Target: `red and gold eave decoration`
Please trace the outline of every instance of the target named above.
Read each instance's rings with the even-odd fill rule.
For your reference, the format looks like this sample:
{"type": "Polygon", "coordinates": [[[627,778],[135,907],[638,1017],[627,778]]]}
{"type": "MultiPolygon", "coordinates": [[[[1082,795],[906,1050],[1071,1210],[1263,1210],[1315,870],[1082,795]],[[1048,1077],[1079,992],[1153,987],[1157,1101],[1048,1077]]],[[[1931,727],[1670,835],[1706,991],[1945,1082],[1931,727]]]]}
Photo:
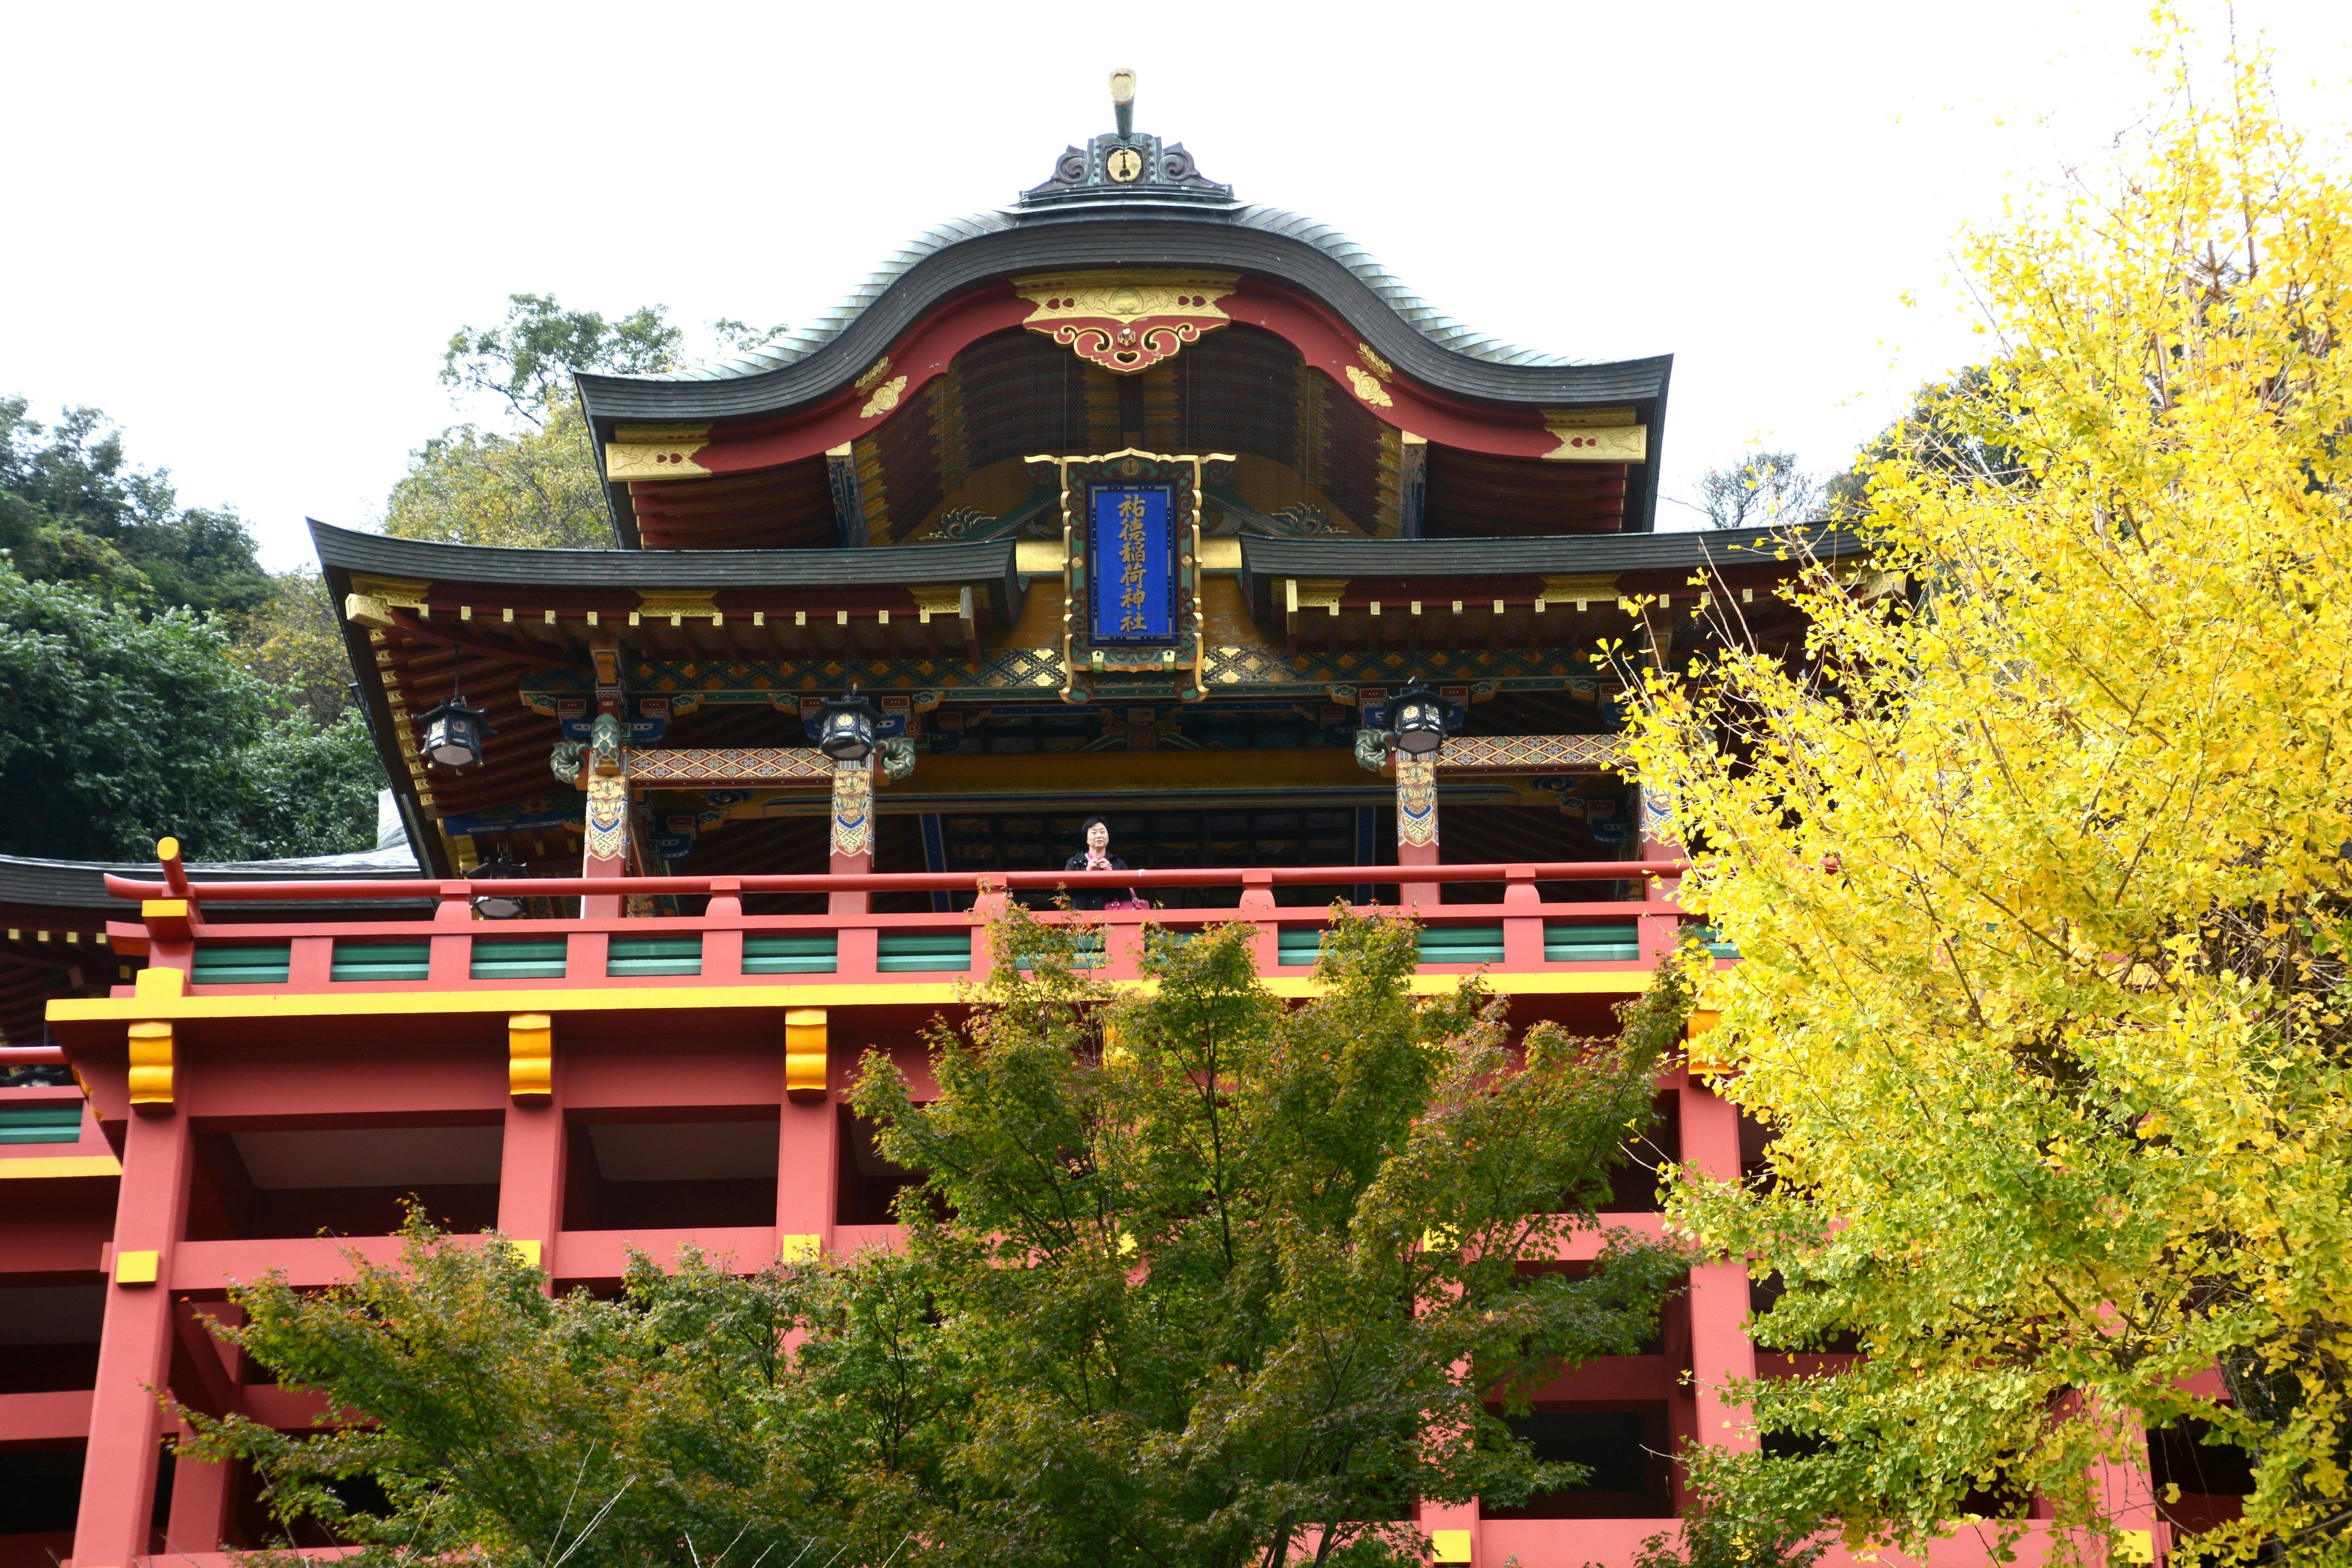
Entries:
{"type": "Polygon", "coordinates": [[[1115,374],[1134,374],[1167,361],[1206,331],[1240,321],[1276,333],[1382,422],[1442,446],[1486,455],[1589,463],[1639,463],[1646,460],[1647,429],[1634,407],[1499,411],[1470,405],[1404,379],[1328,309],[1264,279],[1209,272],[1129,270],[1039,275],[1019,279],[1003,294],[988,289],[947,303],[917,324],[857,379],[819,406],[753,425],[718,429],[709,425],[622,425],[605,447],[608,479],[636,482],[752,473],[827,453],[865,435],[948,368],[958,353],[982,337],[1014,326],[1040,332],[1115,374]]]}
{"type": "Polygon", "coordinates": [[[1014,290],[1034,307],[1023,326],[1072,349],[1079,358],[1118,374],[1138,374],[1170,358],[1204,333],[1229,323],[1218,302],[1234,292],[1238,278],[1234,274],[1095,271],[1015,279],[1014,290]]]}

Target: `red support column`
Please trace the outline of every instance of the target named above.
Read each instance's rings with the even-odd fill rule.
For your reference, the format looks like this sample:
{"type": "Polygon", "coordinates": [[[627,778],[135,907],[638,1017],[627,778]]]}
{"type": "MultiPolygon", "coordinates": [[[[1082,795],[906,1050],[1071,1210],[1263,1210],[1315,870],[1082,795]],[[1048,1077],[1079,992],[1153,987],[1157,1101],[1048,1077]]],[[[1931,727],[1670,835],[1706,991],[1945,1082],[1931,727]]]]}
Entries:
{"type": "Polygon", "coordinates": [[[163,1417],[152,1390],[166,1385],[174,1332],[173,1300],[168,1287],[173,1255],[184,1226],[194,1147],[186,1118],[168,1101],[132,1116],[127,1125],[115,1231],[74,1551],[78,1568],[125,1568],[148,1552],[163,1417]]]}
{"type": "MultiPolygon", "coordinates": [[[[1702,1264],[1692,1270],[1689,1298],[1694,1378],[1700,1442],[1714,1447],[1752,1451],[1759,1442],[1748,1426],[1745,1407],[1726,1400],[1722,1385],[1732,1380],[1756,1376],[1756,1351],[1742,1327],[1749,1310],[1748,1278],[1743,1261],[1702,1264]]],[[[1741,1171],[1738,1108],[1685,1074],[1678,1076],[1682,1162],[1695,1171],[1719,1180],[1738,1180],[1741,1171]]]]}
{"type": "Polygon", "coordinates": [[[562,1226],[567,1143],[561,1093],[561,1078],[552,1049],[552,1020],[542,1015],[515,1015],[509,1021],[509,1099],[502,1136],[498,1229],[510,1240],[539,1251],[539,1262],[552,1279],[556,1271],[555,1245],[562,1226]]]}
{"type": "Polygon", "coordinates": [[[835,1079],[827,1009],[793,1009],[786,1015],[785,1090],[781,1106],[776,1214],[777,1248],[786,1262],[805,1260],[817,1250],[831,1248],[836,1218],[839,1151],[839,1110],[831,1089],[835,1079]]]}
{"type": "Polygon", "coordinates": [[[232,1461],[197,1462],[182,1451],[175,1459],[165,1542],[167,1551],[186,1553],[211,1553],[221,1550],[231,1503],[236,1466],[232,1461]]]}
{"type": "MultiPolygon", "coordinates": [[[[175,1458],[165,1544],[168,1552],[211,1553],[221,1550],[229,1522],[236,1470],[235,1461],[200,1462],[182,1449],[175,1458]]],[[[245,1321],[242,1310],[224,1302],[210,1302],[194,1308],[195,1322],[184,1319],[176,1325],[184,1346],[193,1356],[212,1356],[222,1373],[215,1390],[216,1403],[231,1406],[243,1388],[246,1357],[242,1352],[218,1342],[205,1328],[203,1340],[190,1342],[205,1317],[236,1326],[245,1321]]]]}

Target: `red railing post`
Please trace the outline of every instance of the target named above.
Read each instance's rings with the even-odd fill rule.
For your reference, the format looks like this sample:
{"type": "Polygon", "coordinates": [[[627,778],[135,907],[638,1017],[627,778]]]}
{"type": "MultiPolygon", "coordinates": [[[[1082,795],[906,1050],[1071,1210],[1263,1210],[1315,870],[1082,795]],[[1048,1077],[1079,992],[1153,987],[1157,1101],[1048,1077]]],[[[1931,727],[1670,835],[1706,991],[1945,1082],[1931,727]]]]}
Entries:
{"type": "MultiPolygon", "coordinates": [[[[740,924],[723,927],[714,924],[706,927],[702,940],[702,976],[714,979],[736,979],[742,975],[744,932],[740,924]]],[[[723,878],[711,880],[705,919],[711,921],[740,921],[742,915],[740,879],[723,878]]]]}
{"type": "Polygon", "coordinates": [[[1533,864],[1507,866],[1503,900],[1504,967],[1512,970],[1537,968],[1544,962],[1544,934],[1540,896],[1537,886],[1533,864]]]}
{"type": "Polygon", "coordinates": [[[976,896],[968,918],[973,925],[971,973],[974,982],[982,980],[994,966],[992,943],[990,939],[990,927],[1008,910],[1012,900],[1003,885],[982,875],[976,881],[976,896]]]}
{"type": "Polygon", "coordinates": [[[1273,894],[1274,878],[1271,868],[1244,868],[1237,914],[1240,919],[1255,923],[1258,931],[1253,945],[1261,973],[1271,973],[1278,968],[1280,960],[1279,928],[1276,918],[1277,907],[1273,894]]]}
{"type": "Polygon", "coordinates": [[[471,928],[474,922],[470,884],[454,881],[441,884],[432,921],[436,930],[430,942],[428,978],[435,984],[458,984],[470,978],[471,928]]]}

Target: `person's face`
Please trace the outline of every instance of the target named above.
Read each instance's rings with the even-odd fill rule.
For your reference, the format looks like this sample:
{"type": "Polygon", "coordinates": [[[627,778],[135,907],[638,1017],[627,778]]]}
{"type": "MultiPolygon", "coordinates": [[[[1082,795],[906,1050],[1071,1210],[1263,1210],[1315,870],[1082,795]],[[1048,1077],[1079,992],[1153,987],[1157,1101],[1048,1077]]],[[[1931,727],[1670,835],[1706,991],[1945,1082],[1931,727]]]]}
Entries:
{"type": "Polygon", "coordinates": [[[1097,821],[1087,828],[1087,842],[1090,850],[1098,854],[1106,850],[1109,840],[1109,836],[1107,825],[1097,821]]]}

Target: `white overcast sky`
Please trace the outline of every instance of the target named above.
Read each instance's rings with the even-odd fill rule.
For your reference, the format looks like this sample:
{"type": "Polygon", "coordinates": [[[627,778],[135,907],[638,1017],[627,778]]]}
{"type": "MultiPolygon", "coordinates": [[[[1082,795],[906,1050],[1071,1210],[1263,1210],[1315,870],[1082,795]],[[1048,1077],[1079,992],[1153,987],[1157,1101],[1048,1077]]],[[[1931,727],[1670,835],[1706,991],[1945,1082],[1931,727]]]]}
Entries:
{"type": "MultiPolygon", "coordinates": [[[[278,568],[308,559],[303,517],[370,525],[412,447],[458,416],[434,374],[451,330],[496,320],[509,291],[541,291],[612,313],[658,301],[682,322],[809,321],[912,235],[1043,180],[1062,146],[1110,126],[1104,77],[1120,64],[1139,73],[1139,127],[1187,143],[1210,178],[1349,231],[1436,307],[1505,340],[1575,356],[1676,355],[1663,453],[1665,494],[1688,497],[1695,473],[1760,440],[1828,468],[1971,347],[1951,262],[1954,232],[2073,161],[2098,161],[2150,92],[2131,49],[2147,35],[2145,0],[1917,4],[1366,4],[649,5],[134,6],[0,0],[0,115],[12,177],[0,224],[0,394],[28,396],[37,417],[89,403],[124,426],[133,460],[171,469],[185,502],[235,506],[278,568]]],[[[2296,118],[2340,145],[2352,116],[2352,6],[2340,0],[2242,0],[2236,26],[2271,39],[2296,118]]],[[[2227,13],[2192,4],[2191,18],[2218,34],[2227,13]]]]}

